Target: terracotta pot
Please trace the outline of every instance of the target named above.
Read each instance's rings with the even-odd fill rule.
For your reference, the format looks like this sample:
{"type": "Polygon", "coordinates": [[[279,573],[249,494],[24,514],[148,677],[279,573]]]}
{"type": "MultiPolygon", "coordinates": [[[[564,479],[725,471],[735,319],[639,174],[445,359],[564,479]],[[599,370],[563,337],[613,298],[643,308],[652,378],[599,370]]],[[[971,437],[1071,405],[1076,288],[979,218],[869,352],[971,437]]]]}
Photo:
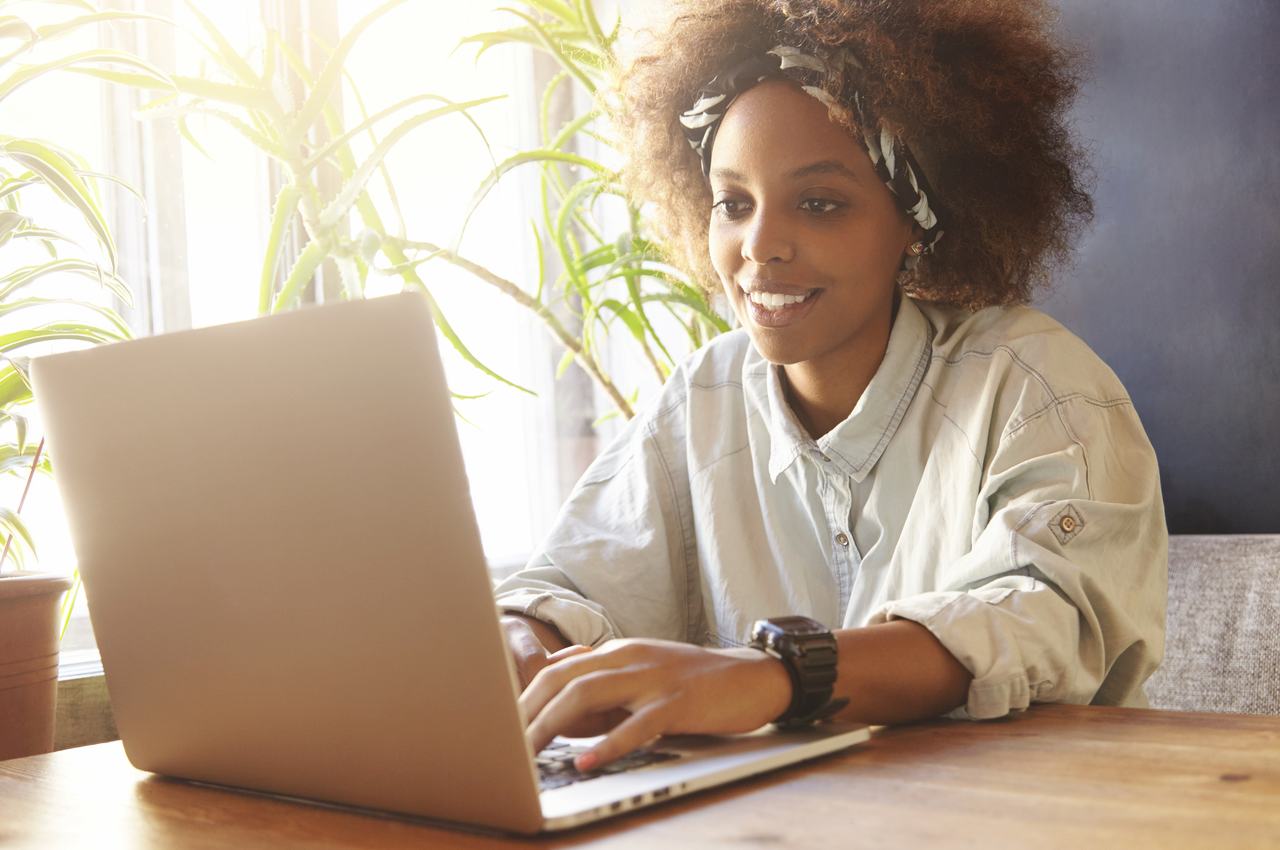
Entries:
{"type": "Polygon", "coordinates": [[[64,593],[71,587],[71,580],[64,576],[24,572],[0,574],[0,760],[51,751],[53,747],[56,693],[59,653],[59,606],[64,593]]]}

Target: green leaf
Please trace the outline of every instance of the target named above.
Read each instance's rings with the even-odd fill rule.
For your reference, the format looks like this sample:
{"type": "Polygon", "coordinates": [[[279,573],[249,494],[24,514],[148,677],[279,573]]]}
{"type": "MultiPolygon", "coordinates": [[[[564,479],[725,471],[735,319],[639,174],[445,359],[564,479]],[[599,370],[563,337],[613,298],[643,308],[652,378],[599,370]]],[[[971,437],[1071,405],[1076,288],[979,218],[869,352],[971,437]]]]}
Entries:
{"type": "Polygon", "coordinates": [[[39,327],[0,334],[0,350],[7,353],[32,344],[60,340],[69,340],[99,343],[120,341],[123,337],[104,329],[82,323],[64,322],[47,323],[39,327]]]}
{"type": "Polygon", "coordinates": [[[213,161],[213,156],[208,152],[191,131],[187,119],[187,115],[179,115],[176,119],[176,126],[180,134],[192,147],[209,161],[213,161]]]}
{"type": "Polygon", "coordinates": [[[0,507],[0,532],[4,533],[8,550],[8,554],[20,568],[25,564],[27,556],[36,554],[36,549],[34,541],[30,532],[17,514],[11,509],[7,507],[0,507]]]}
{"type": "Polygon", "coordinates": [[[536,396],[536,392],[513,382],[498,374],[480,361],[475,356],[465,345],[445,317],[429,291],[425,286],[419,285],[429,302],[432,315],[437,327],[454,349],[471,365],[498,381],[530,395],[536,396]]]}
{"type": "Polygon", "coordinates": [[[22,66],[0,82],[0,102],[28,83],[49,72],[61,69],[99,70],[90,66],[101,65],[122,65],[134,68],[140,77],[149,78],[156,86],[172,88],[174,82],[157,67],[127,52],[103,48],[99,48],[77,53],[44,63],[22,66]]]}
{"type": "Polygon", "coordinates": [[[355,24],[340,41],[316,80],[301,108],[295,116],[288,135],[299,140],[304,138],[312,123],[320,116],[324,106],[330,99],[340,83],[342,68],[348,54],[367,27],[387,12],[405,0],[390,0],[371,12],[355,24]]]}
{"type": "MultiPolygon", "coordinates": [[[[0,447],[0,474],[19,475],[25,476],[30,473],[35,457],[36,452],[34,448],[27,450],[21,445],[3,444],[0,447]]],[[[48,472],[50,468],[46,457],[42,452],[40,462],[36,463],[36,468],[48,472]]]]}
{"type": "Polygon", "coordinates": [[[79,176],[92,178],[96,180],[103,180],[119,186],[135,197],[137,200],[145,206],[146,202],[142,194],[129,183],[123,179],[112,175],[81,168],[76,170],[79,176]]]}
{"type": "Polygon", "coordinates": [[[171,20],[153,14],[118,11],[99,12],[91,6],[83,6],[90,14],[34,28],[29,27],[26,23],[15,17],[0,19],[0,37],[21,37],[25,42],[8,54],[0,58],[0,65],[6,65],[16,57],[30,50],[38,44],[42,44],[89,25],[116,21],[139,20],[149,20],[173,24],[171,20]],[[18,36],[25,26],[26,30],[25,35],[18,36]]]}
{"type": "Polygon", "coordinates": [[[29,383],[25,377],[12,366],[6,366],[0,372],[0,410],[7,411],[13,406],[30,401],[32,395],[29,383]]]}
{"type": "Polygon", "coordinates": [[[30,220],[25,216],[17,212],[9,210],[0,210],[0,246],[4,245],[15,231],[28,225],[30,220]]]}
{"type": "Polygon", "coordinates": [[[498,45],[514,43],[521,43],[536,46],[541,46],[541,42],[535,33],[529,27],[518,27],[505,30],[478,33],[462,38],[456,46],[455,50],[467,44],[479,44],[475,57],[476,61],[490,49],[498,45]]]}
{"type": "Polygon", "coordinates": [[[575,0],[579,17],[585,22],[587,29],[596,43],[603,49],[607,50],[610,42],[608,38],[603,31],[595,12],[593,0],[575,0]]]}
{"type": "Polygon", "coordinates": [[[582,23],[571,6],[561,0],[523,0],[528,6],[558,18],[565,23],[575,26],[580,27],[582,23]]]}
{"type": "Polygon", "coordinates": [[[416,127],[440,117],[499,99],[499,96],[447,105],[427,112],[405,121],[389,133],[349,179],[338,194],[321,212],[318,222],[318,228],[325,232],[337,224],[355,202],[380,162],[397,142],[416,127]]]}
{"type": "Polygon", "coordinates": [[[59,642],[64,639],[81,590],[83,586],[78,566],[72,572],[72,586],[65,595],[58,616],[61,624],[59,634],[59,642]]]}
{"type": "Polygon", "coordinates": [[[339,270],[340,277],[347,299],[352,301],[362,299],[364,290],[363,278],[355,262],[351,257],[343,256],[338,256],[334,258],[339,270]]]}
{"type": "Polygon", "coordinates": [[[486,177],[474,194],[455,244],[460,244],[470,220],[476,210],[501,177],[515,168],[531,163],[556,162],[579,166],[602,176],[611,173],[604,166],[588,158],[567,152],[547,149],[536,149],[518,153],[505,160],[486,177]]]}
{"type": "MultiPolygon", "coordinates": [[[[406,231],[405,219],[394,182],[384,159],[378,170],[382,177],[388,200],[399,224],[399,233],[403,235],[406,231]]],[[[343,75],[349,87],[360,114],[362,123],[371,121],[364,99],[354,78],[344,69],[343,75]]],[[[372,145],[376,147],[380,140],[370,125],[367,133],[372,145]]],[[[348,179],[354,170],[353,166],[350,170],[344,171],[344,179],[348,179]]],[[[371,255],[366,258],[368,263],[372,263],[373,258],[371,255]]],[[[350,154],[348,145],[347,158],[353,159],[350,154]]],[[[489,145],[481,131],[481,138],[489,145]]],[[[463,114],[470,120],[469,114],[463,114]]],[[[480,127],[476,126],[478,132],[480,127]]]]}
{"type": "Polygon", "coordinates": [[[299,295],[303,286],[310,280],[315,271],[328,253],[314,238],[306,246],[295,262],[285,282],[272,307],[271,312],[278,313],[290,306],[299,295]]]}
{"type": "Polygon", "coordinates": [[[0,151],[36,174],[62,198],[77,208],[107,251],[112,271],[117,267],[116,247],[103,214],[89,189],[84,183],[71,163],[52,148],[35,140],[0,137],[0,151]]]}
{"type": "Polygon", "coordinates": [[[92,278],[126,303],[132,303],[131,295],[123,280],[113,273],[105,271],[95,263],[75,258],[68,258],[48,261],[40,264],[21,267],[0,277],[0,300],[8,299],[13,293],[50,274],[61,273],[72,273],[92,278]]]}
{"type": "Polygon", "coordinates": [[[216,26],[197,6],[192,0],[187,0],[187,7],[195,16],[201,25],[213,40],[214,48],[209,51],[213,57],[237,79],[242,83],[249,86],[256,86],[263,82],[253,69],[235,49],[216,26]]]}
{"type": "Polygon", "coordinates": [[[590,197],[594,197],[596,181],[588,179],[574,185],[562,203],[556,219],[553,235],[566,270],[581,290],[585,289],[586,280],[575,252],[569,248],[569,223],[579,205],[590,197]]]}
{"type": "MultiPolygon", "coordinates": [[[[310,156],[304,163],[305,168],[311,168],[330,155],[338,148],[348,143],[353,138],[361,133],[371,129],[374,124],[400,110],[418,102],[429,100],[456,107],[461,106],[465,108],[466,104],[460,104],[441,96],[433,94],[421,94],[404,99],[372,116],[368,117],[355,127],[330,142],[318,152],[310,156]]],[[[504,95],[468,102],[469,104],[477,105],[495,100],[502,99],[504,95]]],[[[464,111],[464,116],[473,121],[464,111]]],[[[480,136],[484,138],[482,131],[480,136]]]]}
{"type": "Polygon", "coordinates": [[[0,182],[0,200],[15,193],[28,186],[41,182],[27,171],[28,179],[23,179],[13,178],[0,182]]]}
{"type": "Polygon", "coordinates": [[[68,71],[146,90],[159,90],[170,91],[174,89],[183,94],[263,112],[273,115],[279,115],[279,106],[268,89],[219,82],[181,75],[173,75],[167,84],[142,74],[91,67],[69,67],[68,71]]]}
{"type": "Polygon", "coordinates": [[[6,16],[0,19],[0,39],[10,38],[19,39],[29,43],[5,57],[6,61],[19,53],[37,38],[35,29],[24,20],[16,16],[6,16]]]}
{"type": "Polygon", "coordinates": [[[596,84],[566,52],[562,45],[558,44],[545,27],[534,18],[520,10],[509,7],[503,7],[499,10],[508,12],[524,20],[533,30],[537,35],[543,49],[554,57],[561,67],[579,81],[590,94],[595,95],[597,88],[596,84]]]}
{"type": "Polygon", "coordinates": [[[571,350],[566,349],[559,362],[555,374],[555,378],[559,380],[575,360],[575,353],[571,350]]]}
{"type": "Polygon", "coordinates": [[[540,98],[539,115],[539,126],[541,130],[541,137],[544,143],[544,147],[548,147],[550,138],[549,117],[553,95],[559,86],[569,79],[568,73],[562,70],[553,76],[548,82],[544,88],[540,98]]]}
{"type": "MultiPolygon", "coordinates": [[[[75,241],[68,238],[50,229],[35,227],[29,227],[12,234],[12,238],[36,238],[41,240],[48,247],[50,240],[56,240],[75,245],[75,241]]],[[[51,256],[56,256],[56,248],[51,256]]]]}
{"type": "Polygon", "coordinates": [[[623,321],[636,339],[643,343],[645,339],[645,325],[633,310],[615,299],[610,298],[600,302],[600,307],[611,311],[623,321]]]}
{"type": "MultiPolygon", "coordinates": [[[[261,151],[269,156],[281,161],[286,161],[287,157],[278,140],[261,132],[256,128],[232,114],[220,109],[202,106],[189,108],[189,112],[209,116],[225,123],[261,151]]],[[[189,141],[195,141],[188,132],[187,137],[189,141]]]]}
{"type": "Polygon", "coordinates": [[[266,315],[271,309],[271,297],[274,287],[275,273],[288,225],[292,219],[301,193],[295,184],[289,183],[282,187],[275,201],[269,236],[260,277],[258,306],[260,315],[266,315]]]}
{"type": "Polygon", "coordinates": [[[534,245],[536,250],[537,266],[535,279],[536,283],[534,298],[535,301],[541,302],[544,285],[546,270],[543,244],[535,222],[531,220],[530,225],[532,232],[534,245]]]}
{"type": "Polygon", "coordinates": [[[64,298],[36,298],[32,297],[0,303],[0,317],[10,315],[21,310],[55,304],[70,306],[87,310],[96,313],[104,318],[123,339],[131,336],[131,330],[119,315],[111,308],[76,299],[64,298]]]}

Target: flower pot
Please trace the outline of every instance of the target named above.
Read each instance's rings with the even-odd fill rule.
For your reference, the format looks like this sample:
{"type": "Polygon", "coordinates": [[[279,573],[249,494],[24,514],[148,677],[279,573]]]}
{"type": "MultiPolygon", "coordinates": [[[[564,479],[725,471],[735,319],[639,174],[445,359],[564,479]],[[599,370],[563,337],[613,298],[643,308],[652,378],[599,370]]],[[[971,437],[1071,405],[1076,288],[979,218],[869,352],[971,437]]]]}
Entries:
{"type": "Polygon", "coordinates": [[[59,606],[64,593],[71,587],[71,580],[64,576],[35,573],[18,572],[0,575],[0,760],[51,751],[53,747],[56,692],[59,654],[59,606]]]}

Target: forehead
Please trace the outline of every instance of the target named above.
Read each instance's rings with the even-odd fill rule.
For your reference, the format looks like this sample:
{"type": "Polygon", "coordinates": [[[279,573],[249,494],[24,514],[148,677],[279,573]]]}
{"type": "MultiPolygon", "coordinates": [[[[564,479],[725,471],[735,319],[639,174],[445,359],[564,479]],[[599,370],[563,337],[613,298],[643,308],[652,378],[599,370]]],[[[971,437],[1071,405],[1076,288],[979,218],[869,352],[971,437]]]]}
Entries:
{"type": "Polygon", "coordinates": [[[819,160],[837,160],[860,177],[874,179],[874,171],[861,141],[831,119],[825,105],[790,82],[770,80],[750,88],[735,99],[723,118],[712,149],[711,169],[730,169],[740,173],[787,173],[796,168],[819,160]]]}

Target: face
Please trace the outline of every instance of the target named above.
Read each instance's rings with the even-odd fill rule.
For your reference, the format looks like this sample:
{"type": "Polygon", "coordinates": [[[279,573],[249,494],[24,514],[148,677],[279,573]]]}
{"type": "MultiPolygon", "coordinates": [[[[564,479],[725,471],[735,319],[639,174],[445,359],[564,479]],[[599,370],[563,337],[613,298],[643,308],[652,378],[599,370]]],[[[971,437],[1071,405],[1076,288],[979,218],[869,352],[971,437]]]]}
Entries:
{"type": "Polygon", "coordinates": [[[711,174],[712,206],[709,236],[711,260],[729,300],[760,354],[768,361],[786,366],[805,364],[818,368],[846,368],[850,357],[882,356],[889,328],[897,270],[912,235],[912,223],[877,176],[861,141],[830,120],[825,105],[786,81],[769,81],[747,90],[734,101],[723,120],[712,149],[711,174]]]}

